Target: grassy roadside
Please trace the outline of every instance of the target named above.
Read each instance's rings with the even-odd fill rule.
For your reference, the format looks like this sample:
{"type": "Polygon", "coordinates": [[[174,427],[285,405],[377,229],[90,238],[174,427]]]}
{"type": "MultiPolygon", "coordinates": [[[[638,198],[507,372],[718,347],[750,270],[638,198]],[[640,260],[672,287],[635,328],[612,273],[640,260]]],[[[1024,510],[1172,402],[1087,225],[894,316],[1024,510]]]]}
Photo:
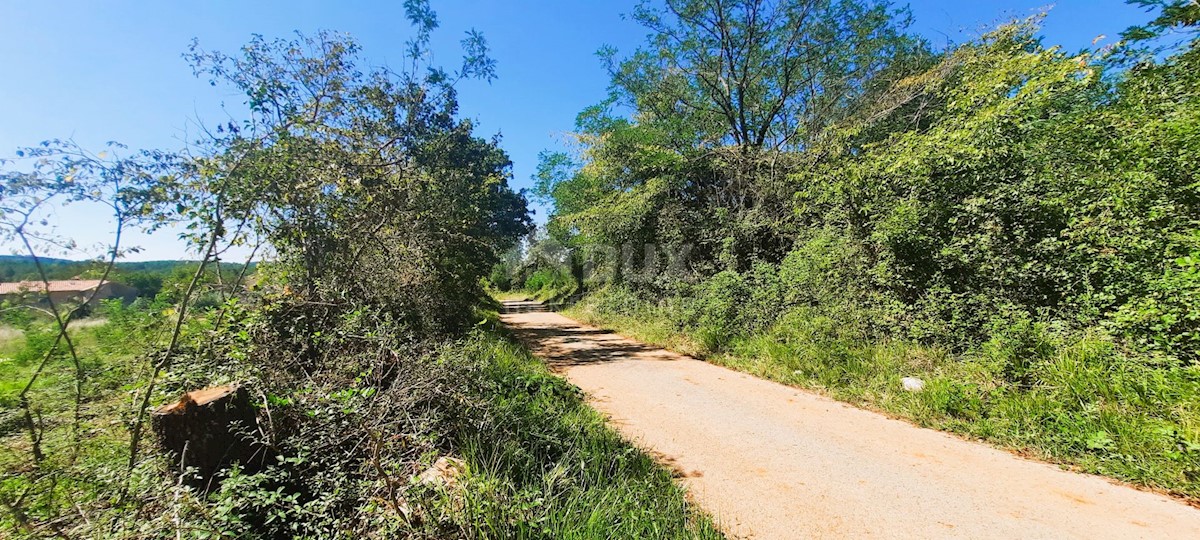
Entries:
{"type": "Polygon", "coordinates": [[[1195,501],[1200,497],[1200,368],[1165,368],[1133,362],[1100,333],[1074,337],[1059,337],[1043,332],[994,339],[970,354],[954,356],[945,351],[908,342],[868,340],[832,318],[811,310],[795,309],[766,331],[713,344],[704,330],[674,323],[668,308],[647,303],[633,304],[606,301],[602,293],[586,298],[564,314],[572,318],[764,378],[820,392],[840,400],[909,420],[917,424],[980,439],[1022,454],[1163,491],[1195,501]],[[901,377],[916,376],[926,381],[925,391],[914,393],[902,391],[901,377]],[[1024,366],[1020,374],[1006,373],[1014,364],[1024,366]]]}
{"type": "MultiPolygon", "coordinates": [[[[411,388],[426,397],[398,413],[418,419],[390,418],[401,452],[379,457],[377,464],[340,461],[320,471],[321,458],[301,452],[258,475],[236,474],[207,498],[176,484],[163,459],[149,459],[135,473],[130,502],[115,505],[115,495],[124,484],[130,392],[139,388],[136,373],[146,360],[140,353],[157,326],[149,312],[114,309],[104,325],[82,325],[72,332],[87,374],[82,444],[71,453],[72,366],[61,354],[55,354],[31,396],[45,425],[42,443],[48,457],[37,467],[30,462],[28,436],[15,415],[17,395],[54,337],[48,322],[34,323],[21,330],[6,329],[0,344],[0,400],[6,420],[0,433],[0,503],[22,502],[20,515],[0,505],[0,529],[29,538],[55,533],[84,538],[227,537],[352,537],[365,530],[384,538],[722,538],[709,519],[691,505],[669,471],[620,438],[573,388],[491,324],[419,358],[406,359],[408,369],[427,373],[420,381],[433,389],[411,388]],[[442,455],[461,459],[466,466],[452,488],[438,488],[419,481],[418,474],[442,455]],[[346,493],[334,494],[347,505],[327,504],[290,481],[314,482],[315,475],[346,493]],[[406,501],[405,516],[384,499],[406,501]]],[[[314,396],[306,387],[271,404],[276,420],[287,408],[314,423],[342,425],[360,416],[371,419],[370,396],[390,400],[386,389],[329,386],[330,396],[314,396]]]]}
{"type": "Polygon", "coordinates": [[[602,417],[584,403],[577,389],[552,374],[523,347],[493,333],[479,335],[467,345],[466,353],[484,361],[485,386],[490,404],[487,421],[481,423],[483,429],[461,435],[458,444],[471,472],[465,492],[471,494],[456,519],[466,528],[476,528],[483,538],[721,538],[711,522],[686,501],[683,490],[673,482],[671,474],[606,426],[602,417]]]}

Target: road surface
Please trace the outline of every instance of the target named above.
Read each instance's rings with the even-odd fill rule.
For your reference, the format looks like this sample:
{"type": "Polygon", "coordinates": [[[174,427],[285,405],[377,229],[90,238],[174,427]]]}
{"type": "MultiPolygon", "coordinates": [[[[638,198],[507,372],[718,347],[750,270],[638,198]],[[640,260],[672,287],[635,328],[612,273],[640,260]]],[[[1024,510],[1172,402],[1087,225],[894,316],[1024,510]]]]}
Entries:
{"type": "Polygon", "coordinates": [[[1069,472],[980,444],[869,412],[805,391],[764,380],[650,346],[582,324],[555,313],[529,311],[530,305],[511,304],[501,319],[530,348],[587,395],[592,406],[606,414],[619,432],[676,470],[693,499],[733,538],[789,538],[1200,538],[1200,510],[1168,497],[1121,486],[1100,477],[1069,472]]]}

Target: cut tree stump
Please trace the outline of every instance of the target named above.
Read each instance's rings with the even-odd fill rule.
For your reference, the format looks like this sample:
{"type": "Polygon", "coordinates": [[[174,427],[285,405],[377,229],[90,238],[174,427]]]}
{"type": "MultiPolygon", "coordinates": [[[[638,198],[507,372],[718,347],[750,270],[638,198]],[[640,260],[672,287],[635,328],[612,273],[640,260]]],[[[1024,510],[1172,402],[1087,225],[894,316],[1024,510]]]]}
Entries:
{"type": "Polygon", "coordinates": [[[265,456],[261,446],[253,444],[245,434],[257,430],[256,412],[245,389],[232,385],[225,385],[185,393],[177,402],[158,407],[152,414],[152,426],[159,444],[172,458],[172,462],[180,472],[187,467],[195,467],[197,475],[185,475],[184,484],[208,491],[213,485],[212,481],[219,471],[236,462],[249,472],[257,471],[265,456]]]}

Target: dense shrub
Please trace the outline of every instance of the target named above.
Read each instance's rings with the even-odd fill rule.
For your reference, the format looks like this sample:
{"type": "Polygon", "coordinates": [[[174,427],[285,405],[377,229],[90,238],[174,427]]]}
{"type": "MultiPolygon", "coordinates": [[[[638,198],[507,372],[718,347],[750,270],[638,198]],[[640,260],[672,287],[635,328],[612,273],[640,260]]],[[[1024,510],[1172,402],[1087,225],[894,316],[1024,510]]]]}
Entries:
{"type": "Polygon", "coordinates": [[[784,152],[749,147],[697,152],[654,137],[659,125],[610,124],[614,139],[582,137],[591,157],[575,174],[548,183],[549,194],[564,199],[552,219],[575,228],[561,234],[584,250],[594,238],[614,238],[604,223],[640,213],[637,231],[618,238],[691,249],[688,267],[614,278],[645,297],[694,296],[694,321],[710,344],[769,327],[783,311],[795,306],[816,306],[825,312],[868,313],[877,335],[901,336],[964,353],[991,339],[997,318],[1063,325],[1077,331],[1099,327],[1161,363],[1197,361],[1197,255],[1200,251],[1200,161],[1200,45],[1186,45],[1167,58],[1125,69],[1099,54],[1069,54],[1038,40],[1036,19],[1009,24],[930,60],[905,67],[905,76],[874,87],[858,98],[856,111],[829,128],[810,148],[784,152]],[[698,197],[691,186],[708,181],[727,182],[725,195],[750,206],[730,208],[728,199],[698,197]],[[790,200],[792,216],[762,223],[780,196],[790,200]],[[637,151],[615,142],[623,130],[639,130],[637,151]],[[672,187],[639,201],[631,193],[664,183],[672,187]],[[677,156],[647,162],[647,145],[677,156]],[[597,186],[601,178],[620,178],[634,188],[597,186]],[[617,207],[594,193],[606,189],[624,201],[617,207]],[[779,183],[779,169],[787,170],[786,183],[779,183]]]}
{"type": "Polygon", "coordinates": [[[1064,321],[1077,327],[1104,325],[1141,350],[1190,362],[1195,353],[1180,345],[1193,339],[1196,318],[1186,262],[1195,249],[1199,194],[1193,156],[1200,143],[1200,83],[1194,75],[1199,48],[1189,49],[1162,63],[1122,73],[1112,85],[1097,74],[1106,67],[1087,55],[1071,56],[1037,42],[1030,25],[1010,25],[950,52],[928,72],[914,76],[903,99],[922,99],[934,104],[925,121],[882,135],[877,142],[852,142],[817,175],[797,174],[805,220],[837,235],[865,258],[848,253],[837,264],[863,272],[842,287],[885,292],[884,306],[901,307],[901,326],[915,339],[965,350],[986,340],[996,315],[1018,311],[1039,319],[1064,321]],[[1162,294],[1167,288],[1184,293],[1170,300],[1162,294]]]}

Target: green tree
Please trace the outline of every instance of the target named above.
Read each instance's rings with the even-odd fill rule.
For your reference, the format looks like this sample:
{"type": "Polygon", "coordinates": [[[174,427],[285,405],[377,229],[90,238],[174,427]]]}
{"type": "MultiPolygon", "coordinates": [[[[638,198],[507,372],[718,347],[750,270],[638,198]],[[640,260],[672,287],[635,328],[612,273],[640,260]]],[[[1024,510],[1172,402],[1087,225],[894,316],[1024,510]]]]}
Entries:
{"type": "Polygon", "coordinates": [[[430,330],[445,329],[463,321],[469,307],[483,295],[478,285],[505,249],[527,231],[530,223],[524,198],[508,186],[511,164],[495,139],[476,138],[472,122],[458,119],[454,83],[465,78],[492,79],[495,70],[482,37],[472,31],[464,41],[466,55],[455,73],[422,65],[430,33],[438,24],[431,11],[415,9],[409,15],[418,30],[409,50],[410,67],[397,73],[383,68],[362,72],[357,66],[358,45],[348,37],[324,32],[315,36],[273,41],[256,38],[235,57],[194,48],[187,56],[198,73],[243,92],[252,115],[244,124],[218,127],[214,156],[205,161],[215,191],[223,193],[227,216],[244,215],[278,253],[290,290],[302,299],[357,299],[384,306],[430,330]]]}
{"type": "Polygon", "coordinates": [[[624,61],[615,62],[615,51],[605,51],[613,77],[614,99],[637,109],[640,121],[660,122],[673,137],[707,146],[728,145],[751,147],[801,148],[825,126],[845,115],[848,106],[867,84],[894,63],[927,54],[923,41],[904,32],[911,20],[906,8],[894,9],[888,0],[793,0],[778,2],[763,0],[668,0],[660,9],[656,3],[642,2],[633,17],[653,32],[648,44],[624,61]]]}
{"type": "Polygon", "coordinates": [[[1132,26],[1121,34],[1124,38],[1135,41],[1147,40],[1162,37],[1167,34],[1175,32],[1188,36],[1200,31],[1200,3],[1195,0],[1126,0],[1126,3],[1140,7],[1149,12],[1157,11],[1157,16],[1146,24],[1132,26]]]}
{"type": "Polygon", "coordinates": [[[697,273],[705,274],[729,268],[746,269],[756,259],[779,262],[795,240],[791,199],[794,189],[786,175],[805,160],[798,151],[813,145],[829,125],[849,115],[864,94],[929,63],[931,55],[923,41],[906,33],[909,13],[886,2],[857,0],[729,1],[679,0],[658,4],[641,3],[634,16],[652,32],[647,45],[620,62],[612,49],[602,51],[612,74],[611,96],[605,103],[586,109],[577,120],[579,156],[544,152],[536,178],[536,195],[553,200],[555,210],[548,224],[551,234],[578,247],[599,244],[616,250],[654,245],[674,254],[692,249],[697,273]],[[614,105],[633,109],[630,119],[612,116],[614,105]]]}

